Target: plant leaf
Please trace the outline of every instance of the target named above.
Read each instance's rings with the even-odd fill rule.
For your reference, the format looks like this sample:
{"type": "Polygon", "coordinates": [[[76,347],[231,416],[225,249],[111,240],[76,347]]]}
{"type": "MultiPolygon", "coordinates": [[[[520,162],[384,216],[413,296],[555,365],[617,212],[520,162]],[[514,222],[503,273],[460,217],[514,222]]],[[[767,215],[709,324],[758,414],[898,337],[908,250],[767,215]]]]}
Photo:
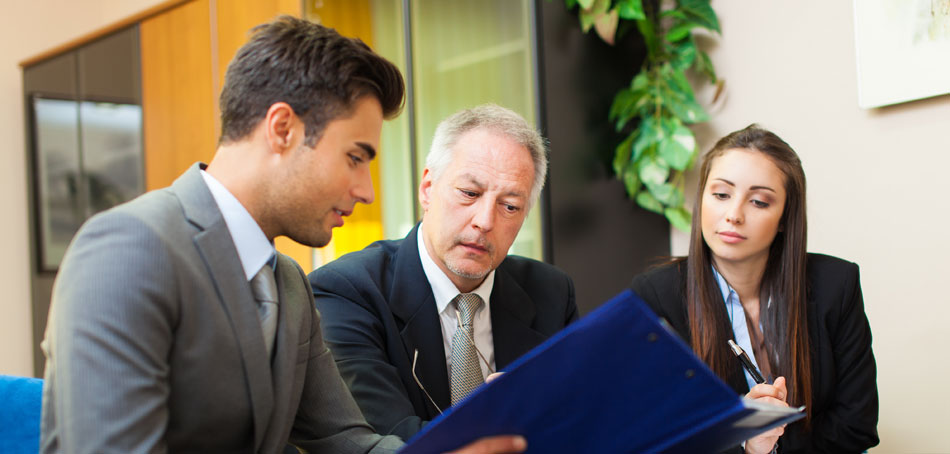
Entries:
{"type": "Polygon", "coordinates": [[[663,214],[664,208],[662,204],[648,191],[641,191],[636,195],[636,200],[638,204],[645,209],[659,214],[663,214]]]}
{"type": "Polygon", "coordinates": [[[717,16],[711,6],[709,0],[678,0],[678,9],[683,12],[688,19],[697,25],[716,32],[721,32],[717,16]]]}
{"type": "Polygon", "coordinates": [[[628,195],[631,199],[637,196],[640,191],[641,185],[638,175],[633,166],[628,166],[623,173],[622,177],[625,188],[628,195]]]}
{"type": "Polygon", "coordinates": [[[711,60],[707,53],[703,51],[699,51],[699,58],[696,59],[694,67],[698,72],[706,76],[711,84],[715,84],[718,80],[711,60]]]}
{"type": "Polygon", "coordinates": [[[614,171],[616,175],[620,176],[624,174],[627,167],[634,167],[629,165],[632,152],[632,145],[637,136],[640,131],[636,130],[626,137],[625,140],[620,143],[615,150],[615,154],[613,164],[614,171]]]}
{"type": "Polygon", "coordinates": [[[663,214],[672,225],[679,230],[685,232],[690,232],[691,228],[691,214],[682,207],[670,207],[665,209],[663,214]]]}
{"type": "Polygon", "coordinates": [[[640,71],[632,80],[630,88],[633,90],[644,90],[648,87],[649,83],[649,78],[647,75],[646,71],[640,71]]]}
{"type": "Polygon", "coordinates": [[[611,45],[613,45],[615,41],[615,37],[619,20],[617,8],[615,8],[609,12],[598,17],[595,22],[594,27],[596,31],[603,41],[611,45]]]}
{"type": "Polygon", "coordinates": [[[636,94],[634,90],[628,89],[621,89],[615,96],[609,111],[608,120],[612,122],[632,105],[636,100],[636,94]]]}
{"type": "Polygon", "coordinates": [[[573,7],[577,5],[577,0],[565,0],[565,4],[567,9],[569,10],[573,8],[573,7]]]}
{"type": "Polygon", "coordinates": [[[639,135],[633,144],[632,162],[639,162],[645,151],[652,148],[655,148],[655,144],[662,140],[663,136],[663,132],[659,124],[654,117],[648,116],[642,120],[637,129],[639,135]]]}
{"type": "Polygon", "coordinates": [[[658,54],[660,45],[660,40],[654,31],[655,29],[652,21],[648,19],[643,19],[635,21],[639,30],[644,39],[648,53],[648,61],[652,61],[653,57],[658,54]]]}
{"type": "Polygon", "coordinates": [[[679,119],[674,117],[663,123],[665,133],[663,141],[659,143],[658,149],[658,153],[673,169],[681,171],[685,170],[692,161],[697,145],[695,138],[690,129],[685,126],[679,119]]]}
{"type": "Polygon", "coordinates": [[[648,93],[644,90],[636,90],[622,89],[615,97],[610,109],[608,120],[614,122],[617,131],[620,132],[629,121],[637,117],[637,112],[649,101],[648,93]]]}
{"type": "Polygon", "coordinates": [[[642,182],[647,185],[659,185],[665,183],[669,175],[669,165],[660,157],[653,155],[644,155],[638,170],[638,174],[642,182]]]}
{"type": "Polygon", "coordinates": [[[585,2],[585,0],[578,0],[578,1],[582,8],[579,12],[579,16],[582,28],[585,33],[589,31],[592,26],[604,15],[607,14],[610,4],[610,0],[589,0],[585,2]],[[585,3],[590,5],[585,7],[585,3]]]}
{"type": "Polygon", "coordinates": [[[660,91],[664,102],[668,110],[685,123],[691,124],[706,121],[710,118],[705,111],[695,100],[692,88],[682,72],[671,67],[668,71],[660,71],[665,77],[666,89],[660,91]]]}
{"type": "Polygon", "coordinates": [[[688,39],[673,46],[673,52],[674,60],[671,62],[674,69],[682,71],[696,63],[697,51],[694,39],[688,39]]]}
{"type": "Polygon", "coordinates": [[[665,205],[670,205],[670,201],[673,197],[674,187],[670,182],[657,185],[653,184],[647,184],[646,187],[654,197],[656,199],[661,203],[665,205]]]}
{"type": "Polygon", "coordinates": [[[579,4],[582,9],[591,9],[592,5],[593,5],[595,0],[568,0],[574,2],[577,4],[579,4]]]}
{"type": "Polygon", "coordinates": [[[660,18],[669,18],[671,17],[676,19],[685,20],[687,19],[686,15],[678,9],[667,9],[660,13],[660,18]]]}
{"type": "Polygon", "coordinates": [[[667,41],[675,43],[689,36],[693,28],[694,28],[698,25],[691,21],[685,20],[687,21],[676,21],[667,33],[666,36],[667,41]]]}
{"type": "Polygon", "coordinates": [[[619,16],[624,19],[631,20],[638,20],[645,19],[646,17],[643,9],[642,0],[622,0],[616,5],[619,12],[619,16]]]}

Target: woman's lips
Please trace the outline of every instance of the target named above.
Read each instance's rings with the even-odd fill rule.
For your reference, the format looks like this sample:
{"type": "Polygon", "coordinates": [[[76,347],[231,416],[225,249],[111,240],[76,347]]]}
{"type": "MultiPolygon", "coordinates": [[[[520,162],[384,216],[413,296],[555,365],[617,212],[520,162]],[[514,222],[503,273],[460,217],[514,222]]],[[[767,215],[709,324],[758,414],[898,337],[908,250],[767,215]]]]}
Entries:
{"type": "Polygon", "coordinates": [[[729,244],[733,244],[738,243],[746,239],[746,237],[735,232],[727,231],[722,231],[717,233],[722,241],[729,244]]]}

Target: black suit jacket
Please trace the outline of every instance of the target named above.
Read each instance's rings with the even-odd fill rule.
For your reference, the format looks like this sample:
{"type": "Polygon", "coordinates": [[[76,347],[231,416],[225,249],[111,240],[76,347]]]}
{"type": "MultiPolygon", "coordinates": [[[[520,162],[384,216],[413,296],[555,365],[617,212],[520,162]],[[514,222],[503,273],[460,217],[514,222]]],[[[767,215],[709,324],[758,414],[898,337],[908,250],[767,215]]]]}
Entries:
{"type": "MultiPolygon", "coordinates": [[[[417,376],[436,404],[444,410],[451,405],[441,326],[432,290],[422,268],[417,242],[418,224],[403,240],[378,241],[360,251],[348,254],[312,272],[309,276],[324,332],[340,371],[367,420],[381,434],[395,434],[408,439],[439,413],[412,378],[413,353],[418,349],[417,376]]],[[[490,303],[495,362],[499,370],[577,318],[573,283],[567,275],[550,265],[517,256],[508,256],[496,270],[490,303]]]]}
{"type": "MultiPolygon", "coordinates": [[[[780,453],[837,453],[860,452],[877,445],[878,397],[876,382],[876,368],[871,346],[871,331],[865,314],[857,264],[820,254],[807,254],[807,306],[811,347],[812,383],[812,413],[811,432],[805,433],[801,421],[788,426],[780,441],[780,453]]],[[[682,261],[656,268],[634,278],[632,289],[647,302],[659,316],[665,318],[684,339],[690,339],[685,300],[686,261],[682,261]]],[[[725,381],[739,394],[747,394],[749,388],[738,360],[733,372],[725,381]]]]}

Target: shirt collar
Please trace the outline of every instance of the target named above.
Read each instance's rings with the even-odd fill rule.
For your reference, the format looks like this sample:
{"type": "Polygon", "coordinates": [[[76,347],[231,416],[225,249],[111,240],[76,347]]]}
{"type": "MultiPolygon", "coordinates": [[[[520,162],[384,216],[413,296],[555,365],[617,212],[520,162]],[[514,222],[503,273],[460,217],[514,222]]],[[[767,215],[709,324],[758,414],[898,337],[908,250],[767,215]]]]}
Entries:
{"type": "Polygon", "coordinates": [[[204,170],[199,171],[221,212],[238,254],[247,279],[251,280],[264,265],[270,262],[275,254],[275,249],[257,223],[243,205],[229,192],[226,187],[204,170]]]}
{"type": "Polygon", "coordinates": [[[712,270],[717,283],[720,290],[722,294],[724,301],[728,302],[731,296],[734,295],[738,298],[736,291],[731,286],[718,271],[715,266],[711,265],[712,270]]]}
{"type": "MultiPolygon", "coordinates": [[[[432,289],[436,304],[438,313],[444,312],[448,307],[452,301],[460,292],[455,285],[434,261],[429,254],[423,238],[423,224],[420,224],[417,234],[418,248],[423,269],[427,279],[432,289]]],[[[489,305],[489,298],[492,293],[495,270],[492,270],[478,287],[471,292],[479,295],[482,299],[486,307],[489,305]]]]}

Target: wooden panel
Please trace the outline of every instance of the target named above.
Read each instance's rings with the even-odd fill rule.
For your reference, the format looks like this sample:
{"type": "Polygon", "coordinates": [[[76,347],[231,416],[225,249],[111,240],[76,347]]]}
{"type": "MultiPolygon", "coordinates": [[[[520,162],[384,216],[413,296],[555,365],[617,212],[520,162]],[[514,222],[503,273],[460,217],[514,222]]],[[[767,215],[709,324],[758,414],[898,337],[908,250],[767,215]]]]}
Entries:
{"type": "MultiPolygon", "coordinates": [[[[253,1],[237,0],[216,0],[217,28],[216,38],[218,51],[214,77],[215,85],[213,89],[217,98],[223,85],[227,67],[239,48],[247,42],[252,28],[260,24],[268,22],[282,14],[300,17],[302,12],[301,0],[257,0],[253,1]]],[[[312,249],[284,237],[275,239],[275,245],[278,250],[294,259],[308,274],[313,268],[312,249]]],[[[216,121],[215,128],[216,133],[220,134],[220,124],[216,121]]],[[[217,103],[215,105],[216,118],[220,117],[217,103]]]]}
{"type": "Polygon", "coordinates": [[[146,189],[151,190],[167,186],[196,161],[209,162],[215,152],[215,104],[212,75],[212,46],[210,32],[210,0],[195,0],[143,21],[140,30],[142,70],[143,114],[145,150],[146,189]]]}
{"type": "MultiPolygon", "coordinates": [[[[307,15],[309,19],[335,29],[343,36],[359,38],[372,48],[374,43],[371,7],[369,0],[324,0],[320,2],[307,2],[307,15]]],[[[358,204],[343,228],[334,231],[332,244],[321,253],[322,261],[329,261],[349,252],[360,250],[374,241],[383,239],[382,208],[384,196],[377,190],[375,203],[368,205],[358,204]]],[[[380,160],[376,159],[371,164],[371,175],[374,182],[374,189],[379,187],[380,175],[379,164],[380,160]]]]}

